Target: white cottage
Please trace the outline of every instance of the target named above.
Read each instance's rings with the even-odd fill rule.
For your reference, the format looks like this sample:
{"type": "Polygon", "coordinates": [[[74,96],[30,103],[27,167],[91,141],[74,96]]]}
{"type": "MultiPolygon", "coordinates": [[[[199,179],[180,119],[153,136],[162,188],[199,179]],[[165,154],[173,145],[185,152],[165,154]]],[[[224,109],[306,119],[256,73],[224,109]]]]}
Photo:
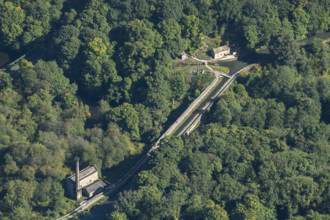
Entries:
{"type": "Polygon", "coordinates": [[[224,57],[225,55],[229,55],[230,54],[230,50],[229,46],[221,46],[223,47],[213,48],[212,53],[214,59],[216,59],[224,57]]]}

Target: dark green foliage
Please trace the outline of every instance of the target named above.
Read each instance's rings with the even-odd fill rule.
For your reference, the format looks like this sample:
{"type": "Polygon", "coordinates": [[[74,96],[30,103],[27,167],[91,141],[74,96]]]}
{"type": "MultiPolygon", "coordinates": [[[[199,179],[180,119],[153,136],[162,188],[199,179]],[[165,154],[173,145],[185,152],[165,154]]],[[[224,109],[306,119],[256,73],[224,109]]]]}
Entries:
{"type": "Polygon", "coordinates": [[[95,128],[90,130],[84,128],[86,120],[90,115],[88,107],[78,100],[76,96],[77,86],[70,83],[68,78],[63,75],[63,70],[54,62],[38,61],[35,65],[23,59],[20,70],[15,73],[15,81],[6,73],[0,73],[2,86],[0,91],[1,95],[0,102],[0,146],[2,174],[0,179],[4,187],[0,188],[3,199],[1,212],[11,219],[31,219],[33,209],[43,210],[38,214],[40,218],[47,215],[51,218],[57,218],[62,211],[72,208],[64,196],[64,190],[61,183],[67,174],[71,173],[65,163],[72,160],[73,156],[80,155],[84,164],[95,164],[100,168],[109,168],[117,164],[135,152],[135,147],[131,142],[128,136],[121,133],[117,125],[109,125],[107,131],[95,128]]]}
{"type": "Polygon", "coordinates": [[[150,67],[145,61],[155,55],[156,49],[161,47],[163,43],[159,34],[159,33],[154,31],[146,25],[146,23],[140,20],[135,20],[128,23],[125,34],[125,41],[123,46],[121,49],[120,57],[123,67],[123,71],[125,71],[125,75],[130,77],[134,82],[141,78],[150,67]]]}
{"type": "Polygon", "coordinates": [[[201,34],[199,28],[199,18],[194,15],[185,15],[182,19],[182,34],[185,39],[187,39],[188,48],[190,52],[194,52],[196,49],[200,47],[202,42],[201,39],[201,34]]]}
{"type": "Polygon", "coordinates": [[[83,167],[95,163],[101,171],[117,165],[131,156],[140,153],[160,136],[172,110],[185,101],[191,101],[201,93],[215,77],[207,74],[191,75],[174,71],[174,59],[184,51],[193,52],[204,44],[205,36],[216,37],[225,43],[236,44],[252,50],[260,46],[268,46],[280,66],[256,68],[220,100],[202,123],[201,130],[184,139],[170,138],[163,140],[162,147],[154,154],[147,170],[139,174],[134,184],[138,189],[124,193],[117,204],[118,210],[109,215],[109,219],[202,219],[255,218],[264,219],[304,217],[308,219],[325,218],[329,210],[329,171],[325,168],[329,161],[329,122],[330,114],[329,47],[318,40],[298,51],[293,41],[306,35],[329,30],[329,3],[325,0],[223,0],[177,0],[89,0],[85,1],[43,0],[0,0],[0,49],[21,54],[32,51],[31,61],[21,60],[19,70],[8,73],[0,71],[0,219],[55,219],[73,207],[73,202],[64,197],[63,178],[73,173],[73,157],[80,156],[83,167]],[[41,56],[39,62],[32,55],[40,50],[41,56]]]}
{"type": "Polygon", "coordinates": [[[298,48],[294,41],[293,37],[289,34],[282,34],[280,35],[272,38],[269,44],[269,48],[271,52],[274,56],[276,61],[280,64],[291,65],[291,66],[295,64],[298,57],[298,48]]]}
{"type": "Polygon", "coordinates": [[[163,21],[158,24],[159,32],[162,36],[163,37],[164,45],[163,46],[170,55],[174,57],[174,56],[178,56],[180,53],[186,49],[186,41],[181,37],[182,32],[181,28],[177,21],[173,19],[169,19],[163,21]]]}
{"type": "Polygon", "coordinates": [[[281,24],[277,10],[276,6],[271,5],[269,1],[255,0],[251,1],[247,1],[247,2],[242,9],[243,13],[243,21],[242,19],[243,25],[244,35],[247,41],[248,48],[254,48],[260,45],[268,44],[272,36],[276,36],[281,28],[281,24]]]}
{"type": "Polygon", "coordinates": [[[137,111],[133,108],[133,106],[127,103],[124,103],[124,104],[115,108],[110,110],[108,114],[108,117],[110,121],[114,121],[115,122],[124,130],[129,132],[131,137],[135,140],[139,140],[140,136],[139,127],[139,115],[137,111]]]}
{"type": "Polygon", "coordinates": [[[276,219],[310,219],[315,218],[324,219],[329,218],[328,198],[329,182],[327,165],[329,161],[329,126],[327,121],[322,121],[323,107],[329,94],[324,90],[328,81],[328,76],[316,75],[308,72],[312,69],[316,72],[324,67],[315,67],[311,61],[313,52],[320,54],[324,47],[315,43],[310,46],[311,54],[305,54],[304,59],[298,60],[298,64],[290,67],[286,66],[266,67],[262,69],[258,66],[251,70],[247,79],[240,79],[238,84],[224,94],[202,121],[200,128],[189,136],[184,137],[182,142],[178,137],[166,138],[158,150],[154,153],[147,169],[138,174],[133,188],[122,194],[116,205],[116,212],[124,212],[128,218],[139,219],[144,218],[217,219],[276,219]],[[146,188],[155,193],[152,201],[148,201],[148,207],[143,206],[146,188]],[[182,200],[175,198],[176,193],[181,193],[182,200]],[[298,69],[303,68],[302,74],[298,69]],[[306,64],[302,65],[305,59],[306,64]]]}
{"type": "Polygon", "coordinates": [[[1,13],[0,20],[1,25],[0,38],[3,43],[2,48],[18,50],[41,37],[42,37],[50,32],[52,25],[52,23],[60,18],[62,12],[63,0],[55,1],[48,0],[28,1],[0,1],[0,9],[1,13]]]}
{"type": "Polygon", "coordinates": [[[181,3],[181,0],[175,1],[174,2],[170,0],[161,0],[158,6],[159,7],[158,12],[158,19],[163,20],[173,19],[177,21],[179,21],[183,15],[183,7],[181,3]]]}

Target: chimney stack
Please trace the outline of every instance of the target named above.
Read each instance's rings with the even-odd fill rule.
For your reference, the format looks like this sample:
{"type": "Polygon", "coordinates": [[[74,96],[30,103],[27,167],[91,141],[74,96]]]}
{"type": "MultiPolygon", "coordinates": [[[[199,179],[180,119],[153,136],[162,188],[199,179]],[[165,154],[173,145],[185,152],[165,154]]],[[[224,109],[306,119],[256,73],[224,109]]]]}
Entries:
{"type": "Polygon", "coordinates": [[[76,187],[76,200],[78,201],[82,196],[80,187],[79,176],[79,159],[80,159],[79,157],[75,157],[76,165],[76,173],[75,177],[76,187]]]}

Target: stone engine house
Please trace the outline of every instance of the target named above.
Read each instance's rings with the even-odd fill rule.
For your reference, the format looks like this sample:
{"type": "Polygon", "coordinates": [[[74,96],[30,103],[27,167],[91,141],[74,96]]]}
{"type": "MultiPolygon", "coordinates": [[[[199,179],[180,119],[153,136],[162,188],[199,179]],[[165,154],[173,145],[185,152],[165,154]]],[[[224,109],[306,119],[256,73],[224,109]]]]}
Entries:
{"type": "Polygon", "coordinates": [[[79,158],[75,157],[76,163],[76,174],[74,174],[70,176],[66,179],[67,185],[67,189],[68,193],[72,198],[76,198],[77,202],[82,196],[91,197],[97,194],[102,191],[105,185],[105,184],[98,180],[98,170],[96,166],[97,165],[92,165],[85,168],[80,171],[79,170],[79,158]],[[76,176],[77,172],[79,174],[76,176]]]}

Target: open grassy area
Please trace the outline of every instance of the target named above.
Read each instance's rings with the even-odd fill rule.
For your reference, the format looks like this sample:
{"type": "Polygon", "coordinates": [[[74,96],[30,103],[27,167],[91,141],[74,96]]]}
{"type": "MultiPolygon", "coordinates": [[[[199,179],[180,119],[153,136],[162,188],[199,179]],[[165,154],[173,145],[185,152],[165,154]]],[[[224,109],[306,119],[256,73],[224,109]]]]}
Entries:
{"type": "Polygon", "coordinates": [[[209,65],[211,68],[217,71],[222,72],[229,73],[230,71],[231,70],[227,67],[215,65],[209,65]]]}
{"type": "MultiPolygon", "coordinates": [[[[183,72],[191,74],[197,71],[198,67],[198,65],[196,64],[192,65],[182,65],[178,66],[175,68],[175,72],[183,72]]],[[[200,69],[202,69],[206,72],[210,72],[210,70],[203,64],[201,64],[200,67],[200,69]]]]}
{"type": "MultiPolygon", "coordinates": [[[[183,65],[179,65],[175,68],[175,72],[183,71],[183,72],[191,74],[197,71],[198,66],[197,64],[189,65],[181,64],[183,65]]],[[[231,70],[227,67],[215,65],[209,65],[211,68],[217,71],[222,72],[229,73],[230,71],[231,70]]],[[[200,67],[200,69],[202,69],[206,72],[210,72],[210,70],[203,64],[201,64],[200,67]]]]}

